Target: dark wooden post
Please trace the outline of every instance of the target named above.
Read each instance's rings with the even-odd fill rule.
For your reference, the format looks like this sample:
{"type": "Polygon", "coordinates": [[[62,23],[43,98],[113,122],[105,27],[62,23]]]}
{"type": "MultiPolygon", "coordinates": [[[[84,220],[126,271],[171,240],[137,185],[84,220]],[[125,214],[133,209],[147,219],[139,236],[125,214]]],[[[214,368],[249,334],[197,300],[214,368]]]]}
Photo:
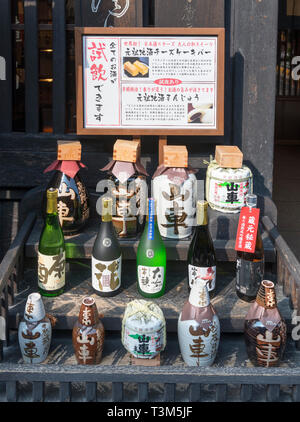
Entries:
{"type": "Polygon", "coordinates": [[[232,55],[234,62],[234,90],[233,113],[233,143],[242,149],[246,163],[252,170],[254,174],[254,192],[266,196],[272,196],[273,168],[274,128],[275,116],[276,78],[277,39],[278,17],[278,0],[231,0],[234,18],[232,22],[233,48],[232,55]]]}

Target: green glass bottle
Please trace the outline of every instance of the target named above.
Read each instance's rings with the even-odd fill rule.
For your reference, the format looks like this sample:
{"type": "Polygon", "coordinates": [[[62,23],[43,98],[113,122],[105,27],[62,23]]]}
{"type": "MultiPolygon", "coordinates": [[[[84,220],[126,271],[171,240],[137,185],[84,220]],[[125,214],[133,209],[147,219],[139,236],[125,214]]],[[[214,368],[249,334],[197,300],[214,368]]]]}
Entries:
{"type": "Polygon", "coordinates": [[[161,296],[164,294],[166,281],[166,249],[161,237],[157,224],[154,199],[150,198],[148,201],[148,214],[146,226],[140,240],[137,252],[137,268],[138,290],[141,295],[148,298],[156,298],[161,296]]]}
{"type": "Polygon", "coordinates": [[[38,251],[38,284],[41,295],[49,297],[54,297],[63,293],[65,282],[65,249],[64,236],[59,222],[57,210],[57,201],[58,193],[57,189],[51,188],[47,190],[47,207],[45,224],[40,237],[38,251]]]}

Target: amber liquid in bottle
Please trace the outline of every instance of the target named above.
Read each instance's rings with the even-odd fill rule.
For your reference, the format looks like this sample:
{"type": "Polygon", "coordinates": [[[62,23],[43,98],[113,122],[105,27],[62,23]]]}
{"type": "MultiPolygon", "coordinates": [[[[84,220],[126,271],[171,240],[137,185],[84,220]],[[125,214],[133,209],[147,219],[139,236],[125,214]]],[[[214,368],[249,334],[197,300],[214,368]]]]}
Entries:
{"type": "MultiPolygon", "coordinates": [[[[255,300],[262,280],[264,276],[264,251],[262,239],[258,228],[255,249],[255,253],[237,251],[236,286],[236,293],[239,298],[247,302],[251,302],[255,300]]],[[[247,206],[256,207],[257,203],[257,195],[247,195],[247,206]]]]}

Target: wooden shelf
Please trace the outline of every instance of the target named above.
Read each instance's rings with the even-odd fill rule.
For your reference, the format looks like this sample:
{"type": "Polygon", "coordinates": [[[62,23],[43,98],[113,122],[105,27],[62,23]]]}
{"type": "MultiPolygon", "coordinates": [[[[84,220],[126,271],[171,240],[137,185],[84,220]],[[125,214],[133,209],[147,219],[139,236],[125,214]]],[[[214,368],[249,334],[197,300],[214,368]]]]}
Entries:
{"type": "MultiPolygon", "coordinates": [[[[72,329],[77,318],[83,297],[91,295],[95,298],[98,310],[104,315],[103,322],[106,329],[112,331],[120,331],[122,319],[126,306],[131,300],[144,298],[137,292],[136,279],[136,262],[128,261],[122,265],[122,291],[114,297],[104,298],[95,294],[91,285],[90,274],[91,270],[89,265],[82,266],[72,262],[66,276],[67,282],[64,294],[55,298],[43,298],[46,312],[54,315],[58,320],[56,330],[72,329]]],[[[228,263],[217,267],[217,282],[216,296],[211,300],[220,319],[222,333],[242,333],[244,329],[244,320],[250,304],[239,299],[235,292],[235,264],[228,263]]],[[[179,262],[174,262],[171,266],[167,266],[167,273],[166,292],[161,298],[153,299],[163,310],[167,323],[167,331],[176,333],[178,317],[188,297],[188,292],[186,272],[186,266],[179,262]]],[[[36,269],[28,269],[25,273],[25,277],[21,285],[21,292],[15,297],[15,305],[10,308],[10,327],[16,328],[19,320],[23,315],[27,296],[32,292],[37,291],[37,274],[36,269]]],[[[290,332],[291,311],[288,298],[283,295],[282,287],[277,285],[277,297],[279,309],[289,326],[290,332]]],[[[275,281],[273,276],[266,274],[266,278],[275,281]]]]}

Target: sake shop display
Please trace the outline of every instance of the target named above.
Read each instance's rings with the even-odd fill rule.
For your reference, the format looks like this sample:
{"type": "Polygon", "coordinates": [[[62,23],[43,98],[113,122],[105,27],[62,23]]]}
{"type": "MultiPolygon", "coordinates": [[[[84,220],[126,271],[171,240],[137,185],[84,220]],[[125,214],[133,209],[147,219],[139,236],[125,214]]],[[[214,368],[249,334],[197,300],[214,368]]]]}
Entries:
{"type": "Polygon", "coordinates": [[[119,140],[118,139],[114,145],[113,160],[101,170],[107,172],[108,188],[108,193],[113,199],[113,214],[112,221],[119,238],[126,238],[135,237],[142,231],[144,226],[148,194],[146,180],[147,173],[140,160],[140,147],[138,142],[134,141],[119,140]]]}
{"type": "Polygon", "coordinates": [[[191,236],[195,222],[196,212],[196,170],[192,169],[188,164],[188,152],[186,146],[174,146],[164,145],[163,152],[164,161],[157,169],[153,176],[153,196],[157,203],[157,218],[160,234],[164,237],[174,239],[182,239],[191,236]]]}
{"type": "Polygon", "coordinates": [[[142,300],[133,300],[127,305],[122,322],[122,343],[127,351],[136,358],[147,359],[152,359],[165,349],[166,343],[166,322],[162,310],[154,302],[142,300]]]}
{"type": "MultiPolygon", "coordinates": [[[[79,170],[86,167],[81,161],[81,143],[77,141],[58,141],[58,148],[57,159],[49,166],[45,169],[44,173],[55,171],[48,185],[48,188],[54,188],[58,189],[58,213],[59,219],[63,232],[68,235],[74,234],[80,231],[86,223],[90,215],[89,198],[89,194],[87,188],[84,183],[79,170]]],[[[44,196],[43,206],[45,214],[45,198],[44,196]]]]}

